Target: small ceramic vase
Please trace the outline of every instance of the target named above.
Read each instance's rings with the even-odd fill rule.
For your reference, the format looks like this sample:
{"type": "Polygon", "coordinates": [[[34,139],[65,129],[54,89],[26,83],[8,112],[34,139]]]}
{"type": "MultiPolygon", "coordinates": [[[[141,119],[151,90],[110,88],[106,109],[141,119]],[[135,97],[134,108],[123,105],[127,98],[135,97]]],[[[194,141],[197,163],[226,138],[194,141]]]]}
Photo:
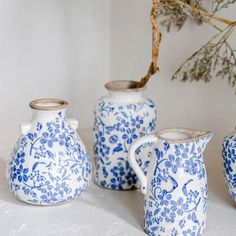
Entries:
{"type": "Polygon", "coordinates": [[[139,139],[132,144],[129,153],[130,164],[140,179],[141,185],[141,191],[145,194],[144,209],[145,213],[144,218],[144,229],[146,233],[152,236],[164,236],[191,235],[198,236],[202,235],[206,227],[207,195],[208,192],[206,171],[203,158],[203,152],[212,135],[210,132],[204,132],[187,129],[166,129],[155,135],[146,136],[139,139]],[[137,148],[147,142],[152,142],[156,144],[154,151],[156,155],[152,157],[146,177],[135,160],[135,152],[137,148]]]}
{"type": "MultiPolygon", "coordinates": [[[[138,187],[138,180],[136,175],[131,168],[128,159],[128,149],[131,143],[138,138],[155,132],[157,115],[156,112],[156,107],[152,100],[143,97],[143,93],[146,88],[134,88],[135,82],[129,81],[112,81],[104,85],[110,94],[98,100],[95,109],[94,134],[95,173],[95,183],[105,188],[118,190],[133,189],[138,187]]],[[[136,151],[137,155],[137,161],[145,173],[146,173],[151,154],[152,144],[145,144],[136,151]],[[142,149],[142,156],[140,152],[142,149]]]]}
{"type": "Polygon", "coordinates": [[[222,155],[224,168],[224,172],[225,180],[228,186],[229,192],[235,204],[236,202],[236,133],[235,131],[231,133],[231,134],[224,138],[222,146],[222,155]]]}
{"type": "Polygon", "coordinates": [[[7,177],[10,189],[17,198],[25,202],[38,205],[54,205],[63,203],[71,200],[77,197],[88,188],[91,172],[91,165],[89,157],[84,145],[81,140],[77,132],[78,124],[77,120],[68,120],[65,115],[66,108],[68,103],[62,100],[52,99],[41,99],[30,102],[30,106],[34,112],[30,123],[21,125],[21,136],[16,144],[7,168],[7,177]]]}

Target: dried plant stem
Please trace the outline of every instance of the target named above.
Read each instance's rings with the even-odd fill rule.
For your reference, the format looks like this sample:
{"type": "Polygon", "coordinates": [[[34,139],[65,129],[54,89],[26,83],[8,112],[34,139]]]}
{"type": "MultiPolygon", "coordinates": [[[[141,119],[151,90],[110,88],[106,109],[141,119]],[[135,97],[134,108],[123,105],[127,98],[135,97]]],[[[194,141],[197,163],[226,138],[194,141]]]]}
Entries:
{"type": "Polygon", "coordinates": [[[231,20],[219,17],[212,14],[210,14],[206,11],[192,7],[195,12],[201,14],[203,16],[209,17],[209,19],[213,19],[221,22],[225,24],[232,25],[230,24],[234,24],[234,21],[231,21],[231,20]]]}
{"type": "Polygon", "coordinates": [[[208,42],[208,44],[212,43],[214,40],[224,32],[226,32],[221,38],[218,42],[219,43],[225,40],[230,36],[234,29],[234,24],[230,25],[229,25],[225,28],[226,29],[222,31],[213,36],[208,42]]]}
{"type": "Polygon", "coordinates": [[[211,19],[206,19],[208,20],[204,19],[203,20],[204,22],[210,25],[216,29],[217,30],[221,32],[223,32],[223,30],[213,23],[212,24],[211,19]]]}
{"type": "Polygon", "coordinates": [[[202,16],[208,17],[209,19],[213,19],[221,22],[225,24],[230,25],[235,24],[235,22],[231,20],[224,18],[216,16],[213,14],[211,14],[205,10],[201,9],[199,9],[188,4],[180,0],[175,0],[175,2],[179,4],[182,7],[187,7],[191,8],[194,12],[202,16]]]}
{"type": "Polygon", "coordinates": [[[220,41],[220,42],[223,41],[227,40],[232,33],[234,29],[234,25],[231,25],[220,41]]]}
{"type": "MultiPolygon", "coordinates": [[[[169,0],[153,0],[153,5],[151,11],[150,18],[151,16],[152,30],[152,62],[150,66],[149,67],[147,74],[137,83],[136,87],[139,88],[145,86],[150,79],[159,69],[158,65],[159,53],[162,36],[159,26],[158,21],[157,12],[159,5],[163,3],[164,2],[168,2],[166,3],[167,5],[169,0]]],[[[226,32],[220,41],[221,43],[221,40],[225,40],[230,36],[236,25],[236,22],[228,19],[216,16],[214,14],[210,14],[207,10],[197,8],[181,0],[172,0],[182,8],[188,9],[202,17],[204,22],[207,23],[216,29],[220,32],[213,37],[209,42],[213,40],[223,32],[225,32],[226,31],[221,29],[216,25],[210,20],[215,20],[227,25],[226,32]]]]}
{"type": "Polygon", "coordinates": [[[143,77],[137,85],[138,88],[145,86],[146,84],[152,76],[153,75],[159,70],[158,66],[159,50],[161,42],[162,36],[158,23],[157,14],[156,14],[159,4],[159,0],[153,0],[153,5],[151,11],[151,16],[150,14],[152,26],[152,62],[145,77],[143,77]]]}

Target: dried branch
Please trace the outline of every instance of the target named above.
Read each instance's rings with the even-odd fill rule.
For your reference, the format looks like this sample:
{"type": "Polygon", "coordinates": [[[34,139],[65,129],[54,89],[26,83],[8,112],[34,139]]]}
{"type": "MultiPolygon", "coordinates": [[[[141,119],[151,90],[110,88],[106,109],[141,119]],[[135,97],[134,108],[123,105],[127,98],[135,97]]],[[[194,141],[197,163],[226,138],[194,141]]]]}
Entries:
{"type": "MultiPolygon", "coordinates": [[[[189,17],[198,23],[205,22],[215,28],[218,32],[211,40],[186,60],[173,76],[173,80],[178,78],[183,81],[192,80],[198,81],[201,80],[207,82],[211,80],[214,72],[216,76],[227,79],[231,86],[236,87],[236,52],[230,45],[227,40],[236,26],[236,22],[230,20],[210,13],[203,8],[203,0],[153,0],[153,5],[151,11],[152,35],[152,62],[146,75],[137,83],[137,87],[143,87],[158,70],[158,62],[161,39],[161,34],[158,22],[158,16],[164,16],[166,19],[162,23],[167,29],[169,31],[173,23],[179,30],[184,24],[189,17]],[[219,23],[227,25],[226,29],[222,31],[221,26],[216,25],[219,23]],[[220,39],[217,42],[216,39],[220,39]]],[[[225,8],[236,2],[236,0],[212,0],[213,12],[214,13],[223,8],[225,8]]]]}
{"type": "Polygon", "coordinates": [[[219,37],[214,37],[206,44],[196,52],[182,64],[180,68],[176,71],[172,78],[173,79],[179,79],[182,81],[200,81],[208,82],[212,79],[213,75],[215,75],[223,79],[227,79],[229,84],[233,87],[235,87],[236,81],[236,50],[232,49],[227,40],[231,34],[233,30],[234,25],[229,25],[225,30],[225,31],[217,35],[219,37]],[[217,38],[221,38],[216,42],[216,38],[217,38]]]}
{"type": "Polygon", "coordinates": [[[193,7],[197,9],[203,9],[201,0],[185,0],[178,2],[180,1],[170,0],[161,0],[160,3],[161,3],[159,8],[157,12],[158,16],[164,16],[166,19],[162,21],[162,25],[166,26],[169,33],[172,24],[173,25],[179,30],[183,27],[184,24],[190,16],[196,23],[201,24],[202,22],[202,16],[194,11],[193,7]]]}
{"type": "MultiPolygon", "coordinates": [[[[195,22],[200,23],[204,22],[208,23],[212,26],[219,29],[216,25],[211,22],[211,20],[215,20],[225,24],[229,25],[233,23],[234,22],[230,20],[225,18],[219,17],[213,14],[211,14],[206,10],[203,7],[201,1],[197,1],[179,0],[161,0],[161,5],[159,9],[158,10],[157,14],[163,16],[169,16],[168,20],[174,21],[179,30],[180,29],[181,29],[183,25],[186,21],[189,18],[193,19],[195,22]]],[[[165,20],[164,23],[165,25],[165,20]]]]}
{"type": "Polygon", "coordinates": [[[159,50],[161,42],[162,36],[158,23],[157,14],[156,14],[159,4],[159,0],[153,0],[153,5],[151,10],[151,14],[152,32],[152,62],[150,66],[146,75],[142,78],[138,84],[138,87],[142,87],[146,85],[146,84],[152,76],[153,75],[159,70],[158,66],[159,50]]]}
{"type": "Polygon", "coordinates": [[[225,1],[219,0],[213,0],[212,5],[213,13],[215,13],[221,10],[221,9],[229,7],[230,5],[236,3],[236,0],[223,0],[225,1]]]}

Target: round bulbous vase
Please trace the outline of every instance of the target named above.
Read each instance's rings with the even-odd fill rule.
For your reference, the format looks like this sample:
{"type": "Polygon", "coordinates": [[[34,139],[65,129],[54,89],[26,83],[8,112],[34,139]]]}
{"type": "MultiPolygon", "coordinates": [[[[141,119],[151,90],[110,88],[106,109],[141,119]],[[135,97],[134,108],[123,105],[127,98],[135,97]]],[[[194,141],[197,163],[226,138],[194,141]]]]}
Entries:
{"type": "Polygon", "coordinates": [[[78,124],[77,120],[70,120],[66,118],[65,112],[68,104],[66,101],[55,99],[41,99],[30,102],[30,106],[33,112],[32,118],[30,122],[21,125],[21,135],[16,144],[7,168],[6,174],[10,190],[18,199],[31,204],[40,205],[55,205],[64,203],[76,198],[88,188],[91,175],[91,163],[86,149],[77,132],[78,124]]]}
{"type": "Polygon", "coordinates": [[[226,137],[224,138],[222,146],[222,156],[223,160],[224,172],[225,181],[227,184],[231,197],[233,200],[234,204],[236,204],[236,131],[235,131],[231,133],[226,137]]]}
{"type": "MultiPolygon", "coordinates": [[[[130,81],[110,81],[105,86],[109,93],[108,95],[99,99],[95,107],[94,128],[94,145],[95,165],[94,178],[96,184],[104,188],[119,190],[135,189],[139,187],[138,179],[131,167],[128,160],[128,151],[129,147],[134,140],[145,135],[154,133],[156,129],[156,122],[157,116],[156,107],[153,101],[144,97],[143,94],[146,88],[134,88],[136,82],[130,81]]],[[[145,174],[152,154],[152,143],[147,143],[140,147],[136,152],[137,161],[145,174]]]]}

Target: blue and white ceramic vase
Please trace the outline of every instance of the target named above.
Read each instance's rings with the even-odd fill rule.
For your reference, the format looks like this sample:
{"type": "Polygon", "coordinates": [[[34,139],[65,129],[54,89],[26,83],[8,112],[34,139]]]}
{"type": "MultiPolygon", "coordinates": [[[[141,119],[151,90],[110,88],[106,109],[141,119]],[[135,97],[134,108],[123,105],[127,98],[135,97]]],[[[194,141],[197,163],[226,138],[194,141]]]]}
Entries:
{"type": "Polygon", "coordinates": [[[202,235],[206,227],[206,222],[207,200],[208,192],[206,171],[203,158],[203,152],[212,135],[210,132],[204,132],[187,129],[167,129],[159,132],[157,135],[152,135],[143,137],[132,144],[129,153],[129,157],[130,163],[140,180],[141,184],[141,191],[145,194],[144,209],[144,231],[151,236],[186,236],[191,235],[198,236],[202,235]],[[135,160],[135,152],[137,148],[147,142],[157,143],[153,151],[157,154],[152,157],[146,177],[135,160]]]}
{"type": "Polygon", "coordinates": [[[17,198],[25,202],[37,205],[52,205],[61,204],[77,197],[87,189],[91,174],[91,163],[86,149],[77,132],[78,124],[77,120],[67,120],[65,113],[68,103],[62,100],[54,99],[41,99],[30,102],[30,106],[34,112],[30,123],[21,125],[21,136],[16,144],[7,168],[7,177],[10,189],[17,198]]]}
{"type": "MultiPolygon", "coordinates": [[[[138,187],[138,180],[136,175],[130,166],[128,159],[128,150],[131,143],[138,138],[155,132],[157,115],[155,104],[149,99],[143,98],[143,93],[146,88],[134,88],[135,82],[129,81],[110,81],[105,86],[109,93],[110,94],[99,99],[95,108],[94,135],[95,172],[95,183],[102,187],[110,189],[118,190],[133,189],[138,187]]],[[[144,144],[137,152],[137,161],[145,173],[147,171],[152,149],[152,144],[144,144]]]]}
{"type": "Polygon", "coordinates": [[[235,204],[236,202],[236,132],[232,132],[231,134],[224,138],[222,146],[222,155],[224,168],[224,172],[225,180],[228,186],[229,192],[235,204]]]}

